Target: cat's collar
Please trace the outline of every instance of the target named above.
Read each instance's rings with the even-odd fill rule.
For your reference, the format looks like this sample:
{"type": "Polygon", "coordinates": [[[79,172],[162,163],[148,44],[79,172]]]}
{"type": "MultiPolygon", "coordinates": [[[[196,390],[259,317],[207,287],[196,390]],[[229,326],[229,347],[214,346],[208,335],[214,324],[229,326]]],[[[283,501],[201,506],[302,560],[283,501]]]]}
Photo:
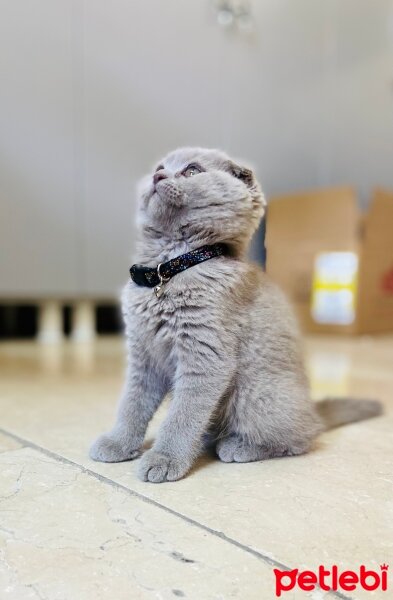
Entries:
{"type": "Polygon", "coordinates": [[[215,257],[223,255],[228,251],[225,244],[219,243],[210,245],[206,245],[186,253],[161,264],[156,267],[148,267],[137,264],[132,265],[130,269],[131,278],[138,286],[154,287],[154,291],[157,297],[160,297],[163,291],[162,288],[164,284],[177,274],[195,265],[215,257]]]}

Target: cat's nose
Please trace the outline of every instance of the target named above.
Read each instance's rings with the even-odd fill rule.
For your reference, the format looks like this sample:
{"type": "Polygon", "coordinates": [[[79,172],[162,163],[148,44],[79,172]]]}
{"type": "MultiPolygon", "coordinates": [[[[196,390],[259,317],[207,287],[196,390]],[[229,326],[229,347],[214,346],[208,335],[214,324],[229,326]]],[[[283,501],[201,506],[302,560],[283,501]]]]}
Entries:
{"type": "Polygon", "coordinates": [[[162,170],[155,172],[153,176],[153,182],[155,186],[159,181],[168,178],[164,171],[160,171],[162,170]]]}

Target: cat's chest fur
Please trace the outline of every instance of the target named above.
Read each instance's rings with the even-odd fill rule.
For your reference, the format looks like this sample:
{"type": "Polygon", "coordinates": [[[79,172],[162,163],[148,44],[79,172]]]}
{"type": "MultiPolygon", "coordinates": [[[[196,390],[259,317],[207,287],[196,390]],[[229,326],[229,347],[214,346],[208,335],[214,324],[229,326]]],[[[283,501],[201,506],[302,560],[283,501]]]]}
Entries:
{"type": "Polygon", "coordinates": [[[178,359],[178,348],[185,335],[191,344],[201,342],[215,343],[220,338],[225,337],[225,330],[230,336],[230,331],[236,328],[236,318],[231,317],[231,324],[223,329],[223,320],[228,314],[228,300],[233,307],[230,290],[232,270],[228,271],[224,261],[219,262],[214,259],[207,264],[195,266],[187,272],[180,273],[164,286],[164,292],[161,297],[157,298],[152,288],[140,287],[131,282],[126,285],[122,298],[123,311],[126,327],[126,336],[134,351],[146,355],[159,371],[165,371],[166,375],[173,376],[178,359]]]}
{"type": "Polygon", "coordinates": [[[123,295],[123,311],[126,328],[126,335],[129,342],[137,351],[147,355],[153,364],[166,372],[173,370],[175,366],[174,345],[176,334],[176,328],[177,314],[172,300],[164,293],[161,298],[157,298],[152,288],[138,287],[131,283],[126,286],[123,295]]]}

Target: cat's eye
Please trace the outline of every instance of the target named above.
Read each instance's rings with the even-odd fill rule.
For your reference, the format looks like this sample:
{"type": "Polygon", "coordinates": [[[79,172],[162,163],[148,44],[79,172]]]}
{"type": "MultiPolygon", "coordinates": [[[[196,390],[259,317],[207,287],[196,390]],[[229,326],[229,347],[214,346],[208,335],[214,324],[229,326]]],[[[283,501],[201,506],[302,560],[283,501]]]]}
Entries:
{"type": "Polygon", "coordinates": [[[159,172],[157,171],[162,170],[164,169],[164,165],[160,164],[156,169],[155,172],[159,172]]]}
{"type": "Polygon", "coordinates": [[[196,175],[202,172],[202,168],[199,165],[195,164],[190,164],[183,170],[182,175],[186,177],[191,177],[196,175]]]}

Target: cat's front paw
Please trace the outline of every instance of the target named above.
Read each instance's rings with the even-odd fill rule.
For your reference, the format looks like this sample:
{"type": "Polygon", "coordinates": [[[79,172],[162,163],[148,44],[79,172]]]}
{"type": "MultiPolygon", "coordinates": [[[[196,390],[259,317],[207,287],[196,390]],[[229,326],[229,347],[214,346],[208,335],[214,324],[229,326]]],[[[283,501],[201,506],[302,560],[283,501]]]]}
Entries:
{"type": "Polygon", "coordinates": [[[96,461],[105,462],[120,462],[135,459],[140,455],[140,449],[135,449],[128,443],[124,444],[120,441],[109,434],[104,434],[99,436],[92,445],[89,452],[90,458],[96,461]]]}
{"type": "Polygon", "coordinates": [[[153,450],[148,450],[143,456],[138,467],[138,475],[141,480],[150,482],[159,483],[166,481],[175,481],[184,477],[191,467],[188,463],[177,458],[167,456],[159,453],[153,450]]]}

